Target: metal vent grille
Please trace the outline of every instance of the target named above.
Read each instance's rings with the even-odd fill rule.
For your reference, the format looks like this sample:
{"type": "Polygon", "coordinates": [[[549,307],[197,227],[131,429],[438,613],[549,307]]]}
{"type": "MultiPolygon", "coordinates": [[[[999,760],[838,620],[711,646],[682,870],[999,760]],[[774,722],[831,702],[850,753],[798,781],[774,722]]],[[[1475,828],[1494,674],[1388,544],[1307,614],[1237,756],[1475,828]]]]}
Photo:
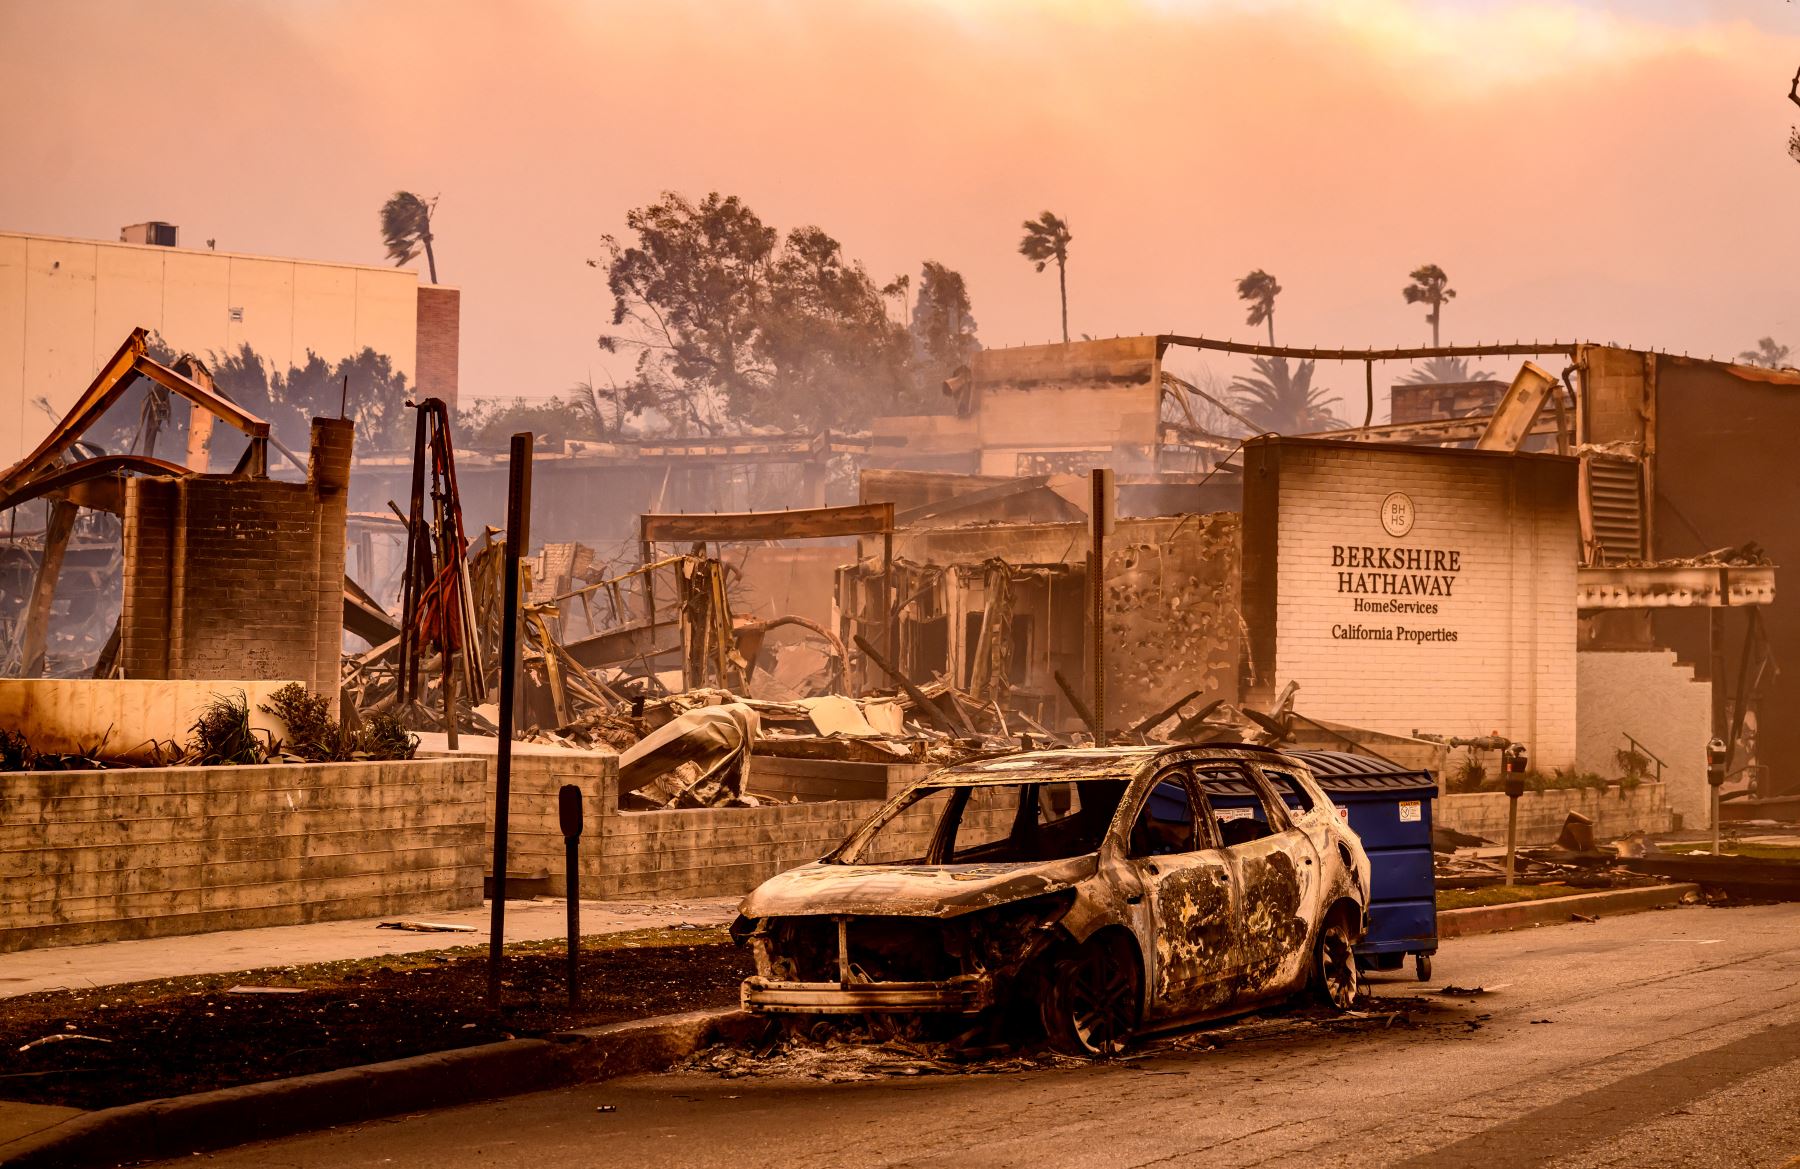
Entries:
{"type": "Polygon", "coordinates": [[[1643,495],[1641,465],[1635,460],[1591,458],[1588,467],[1589,499],[1594,538],[1600,549],[1598,562],[1603,564],[1645,559],[1643,531],[1643,495]]]}

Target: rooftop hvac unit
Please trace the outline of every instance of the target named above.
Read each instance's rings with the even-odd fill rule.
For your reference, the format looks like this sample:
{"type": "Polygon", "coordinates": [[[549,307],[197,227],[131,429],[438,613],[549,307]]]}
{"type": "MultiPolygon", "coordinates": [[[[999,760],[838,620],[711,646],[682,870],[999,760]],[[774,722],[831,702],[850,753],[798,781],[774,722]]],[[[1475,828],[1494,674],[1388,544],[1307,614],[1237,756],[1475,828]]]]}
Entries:
{"type": "Polygon", "coordinates": [[[150,221],[121,228],[120,238],[121,242],[173,247],[177,246],[177,229],[175,225],[159,221],[150,221]]]}

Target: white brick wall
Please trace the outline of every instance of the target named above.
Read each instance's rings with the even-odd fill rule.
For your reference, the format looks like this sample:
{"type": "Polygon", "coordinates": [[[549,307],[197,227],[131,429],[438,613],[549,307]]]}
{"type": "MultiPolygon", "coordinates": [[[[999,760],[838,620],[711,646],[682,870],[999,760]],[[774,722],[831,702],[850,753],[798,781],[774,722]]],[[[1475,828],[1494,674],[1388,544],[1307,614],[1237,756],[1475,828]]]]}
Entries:
{"type": "Polygon", "coordinates": [[[1532,499],[1534,477],[1513,474],[1513,461],[1432,450],[1408,451],[1334,444],[1325,448],[1285,446],[1281,462],[1275,683],[1299,682],[1298,709],[1310,716],[1398,734],[1419,730],[1456,737],[1497,733],[1529,745],[1533,765],[1542,769],[1573,764],[1576,756],[1576,580],[1578,524],[1573,491],[1532,499]],[[1367,600],[1425,601],[1439,606],[1433,615],[1356,612],[1353,594],[1339,591],[1338,568],[1333,566],[1333,545],[1418,548],[1457,552],[1461,563],[1447,597],[1365,596],[1367,600]],[[1351,640],[1333,637],[1333,626],[1453,630],[1455,641],[1351,640]],[[1415,510],[1414,528],[1399,539],[1386,534],[1379,519],[1382,501],[1396,490],[1411,496],[1415,510]]]}

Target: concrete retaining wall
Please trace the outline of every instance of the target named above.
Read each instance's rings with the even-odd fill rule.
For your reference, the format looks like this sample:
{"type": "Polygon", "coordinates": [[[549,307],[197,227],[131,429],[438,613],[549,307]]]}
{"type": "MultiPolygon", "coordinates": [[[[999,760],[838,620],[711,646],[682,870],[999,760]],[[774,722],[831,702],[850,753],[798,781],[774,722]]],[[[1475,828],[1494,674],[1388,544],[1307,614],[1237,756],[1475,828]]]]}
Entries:
{"type": "Polygon", "coordinates": [[[753,755],[748,785],[751,794],[783,801],[797,799],[802,802],[850,799],[885,800],[937,768],[932,764],[854,762],[753,755]]]}
{"type": "Polygon", "coordinates": [[[482,880],[482,769],[476,761],[415,761],[5,774],[0,782],[0,952],[39,947],[444,909],[480,904],[482,880]]]}
{"type": "MultiPolygon", "coordinates": [[[[512,768],[507,867],[510,874],[547,877],[550,895],[561,896],[566,891],[564,844],[559,825],[557,794],[563,784],[574,784],[584,792],[584,834],[580,844],[581,896],[608,900],[742,895],[776,873],[820,858],[886,802],[888,785],[903,786],[910,766],[821,764],[816,761],[755,759],[753,769],[769,763],[784,765],[766,774],[774,784],[803,778],[829,786],[822,776],[830,767],[847,768],[839,790],[868,789],[868,798],[821,799],[756,807],[622,812],[618,806],[616,754],[515,743],[512,768]]],[[[487,807],[491,817],[494,740],[465,734],[458,743],[464,757],[480,757],[488,769],[487,807]]],[[[445,750],[442,734],[423,734],[421,750],[434,755],[445,750]]]]}
{"type": "MultiPolygon", "coordinates": [[[[1556,789],[1540,792],[1526,792],[1519,801],[1519,844],[1531,846],[1547,845],[1555,842],[1569,813],[1574,810],[1594,820],[1595,841],[1602,843],[1635,831],[1660,832],[1671,829],[1671,817],[1664,784],[1646,783],[1628,792],[1615,785],[1604,789],[1556,789]]],[[[1502,791],[1445,795],[1434,802],[1434,824],[1483,837],[1499,845],[1505,842],[1509,800],[1502,791]]]]}

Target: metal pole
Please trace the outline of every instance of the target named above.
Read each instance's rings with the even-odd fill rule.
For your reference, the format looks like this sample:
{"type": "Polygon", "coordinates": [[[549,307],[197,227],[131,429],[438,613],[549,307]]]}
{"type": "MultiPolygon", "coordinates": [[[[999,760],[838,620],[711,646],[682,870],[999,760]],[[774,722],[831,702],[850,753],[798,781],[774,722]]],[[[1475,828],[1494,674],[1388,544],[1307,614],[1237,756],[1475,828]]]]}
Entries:
{"type": "Polygon", "coordinates": [[[512,435],[509,465],[510,470],[504,570],[500,691],[498,698],[499,735],[497,746],[488,999],[490,1007],[499,1006],[505,913],[508,816],[510,796],[511,746],[514,727],[514,702],[518,654],[519,582],[522,557],[529,544],[529,525],[533,435],[527,432],[512,435]]]}
{"type": "Polygon", "coordinates": [[[559,791],[559,819],[565,842],[565,894],[567,913],[567,987],[569,1008],[574,1009],[580,1005],[580,942],[579,841],[583,826],[583,805],[581,788],[572,784],[562,786],[559,791]]]}
{"type": "Polygon", "coordinates": [[[1505,861],[1504,870],[1504,884],[1509,886],[1514,883],[1517,833],[1517,811],[1520,796],[1509,794],[1509,802],[1505,861]]]}
{"type": "Polygon", "coordinates": [[[1105,630],[1105,541],[1112,514],[1112,475],[1109,469],[1097,468],[1091,474],[1090,522],[1092,537],[1089,570],[1091,601],[1091,638],[1093,714],[1093,726],[1097,746],[1107,746],[1109,739],[1107,728],[1105,630]]]}

